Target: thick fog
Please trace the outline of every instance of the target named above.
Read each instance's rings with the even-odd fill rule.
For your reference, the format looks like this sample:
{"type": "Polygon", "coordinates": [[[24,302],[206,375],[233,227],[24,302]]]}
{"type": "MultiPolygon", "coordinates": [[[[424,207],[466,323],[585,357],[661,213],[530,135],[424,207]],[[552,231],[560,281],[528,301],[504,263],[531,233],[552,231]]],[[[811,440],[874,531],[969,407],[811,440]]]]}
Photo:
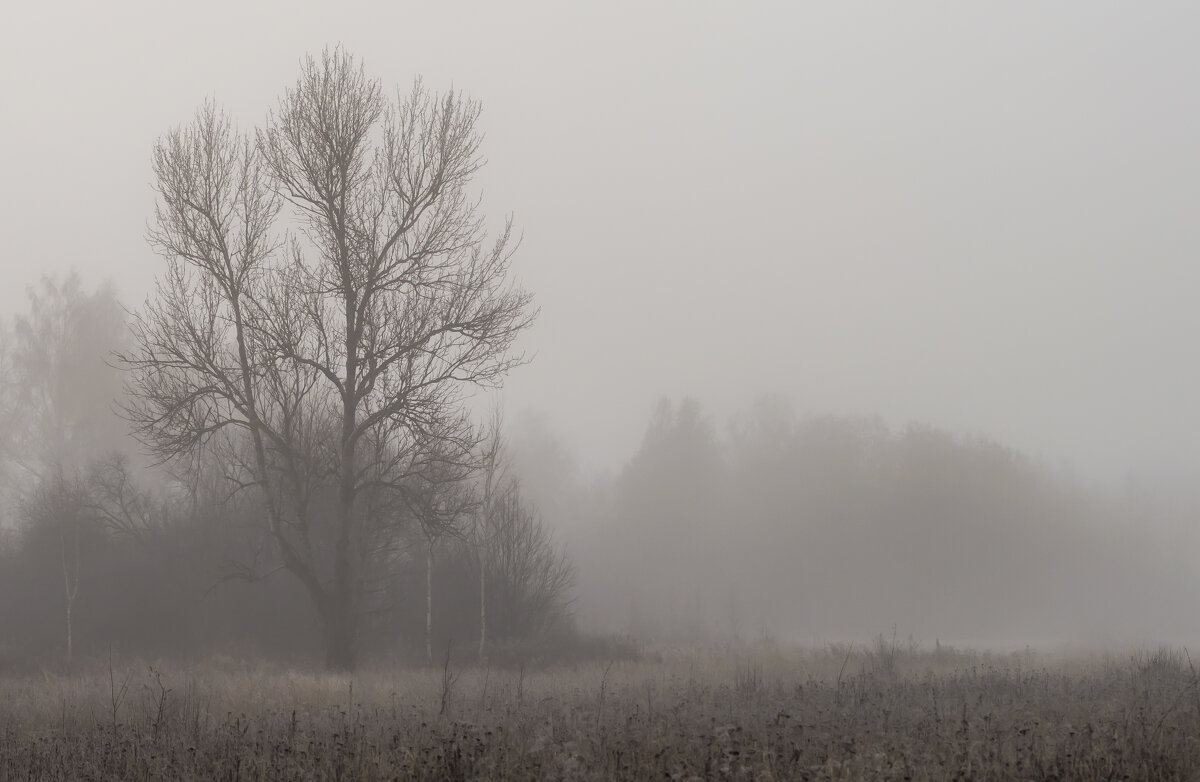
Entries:
{"type": "MultiPolygon", "coordinates": [[[[514,472],[576,567],[575,620],[585,630],[692,640],[769,637],[809,643],[895,632],[924,641],[1125,643],[1200,638],[1192,607],[1200,586],[1197,334],[1200,330],[1197,200],[1200,54],[1193,43],[1200,12],[1188,5],[834,4],[313,4],[220,3],[196,7],[125,3],[21,7],[0,29],[0,233],[4,238],[0,313],[35,324],[28,292],[77,271],[82,291],[104,291],[137,310],[164,265],[145,240],[154,209],[150,155],[156,140],[214,97],[246,131],[263,121],[306,56],[340,43],[391,90],[407,91],[418,74],[431,89],[457,88],[482,101],[485,165],[474,182],[491,226],[510,214],[523,237],[511,269],[541,311],[518,345],[531,361],[513,371],[499,394],[474,398],[477,414],[502,403],[514,472]]],[[[91,363],[82,377],[104,377],[107,410],[118,382],[91,363]]],[[[96,430],[133,453],[107,422],[96,430]]]]}

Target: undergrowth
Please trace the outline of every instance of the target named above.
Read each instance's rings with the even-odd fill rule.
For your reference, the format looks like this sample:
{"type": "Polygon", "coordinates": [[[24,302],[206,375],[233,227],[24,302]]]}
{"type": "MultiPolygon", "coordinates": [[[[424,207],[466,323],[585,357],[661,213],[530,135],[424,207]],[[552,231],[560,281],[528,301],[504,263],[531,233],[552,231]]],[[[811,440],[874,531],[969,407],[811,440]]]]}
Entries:
{"type": "Polygon", "coordinates": [[[1195,779],[1200,773],[1200,679],[1186,651],[1162,650],[1134,655],[1055,658],[1026,653],[1002,655],[964,653],[942,647],[933,652],[880,640],[875,646],[794,650],[772,647],[713,650],[658,650],[648,657],[538,670],[492,667],[368,670],[350,677],[219,662],[185,668],[163,663],[102,666],[70,676],[52,673],[0,680],[0,778],[8,779],[527,779],[1195,779]]]}

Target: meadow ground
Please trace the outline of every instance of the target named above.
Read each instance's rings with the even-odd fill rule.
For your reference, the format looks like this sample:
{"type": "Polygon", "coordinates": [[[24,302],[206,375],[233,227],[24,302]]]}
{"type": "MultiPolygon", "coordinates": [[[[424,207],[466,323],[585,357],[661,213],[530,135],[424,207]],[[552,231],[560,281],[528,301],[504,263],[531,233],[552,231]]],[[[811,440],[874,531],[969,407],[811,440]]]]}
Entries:
{"type": "Polygon", "coordinates": [[[256,667],[228,660],[195,665],[101,663],[70,676],[45,672],[0,680],[0,779],[163,780],[337,779],[342,780],[443,779],[747,779],[1197,779],[1200,775],[1200,680],[1185,651],[1166,650],[1120,655],[981,654],[899,647],[880,640],[871,648],[835,646],[805,650],[766,646],[718,650],[659,649],[640,658],[542,670],[451,666],[436,669],[377,665],[352,677],[256,667]]]}

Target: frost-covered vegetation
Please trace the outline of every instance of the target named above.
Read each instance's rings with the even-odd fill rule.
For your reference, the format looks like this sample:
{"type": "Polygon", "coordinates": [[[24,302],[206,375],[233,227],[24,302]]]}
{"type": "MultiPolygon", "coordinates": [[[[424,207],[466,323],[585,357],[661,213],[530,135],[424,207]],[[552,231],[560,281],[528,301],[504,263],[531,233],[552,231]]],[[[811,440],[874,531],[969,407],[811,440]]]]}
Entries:
{"type": "Polygon", "coordinates": [[[0,775],[9,778],[128,779],[884,779],[1192,779],[1200,769],[1200,681],[1185,651],[1164,650],[1121,656],[1045,656],[1034,653],[978,654],[943,648],[924,651],[881,639],[871,648],[830,646],[814,651],[770,647],[646,652],[639,660],[613,659],[561,668],[406,668],[380,665],[353,675],[258,669],[232,660],[211,660],[193,667],[132,663],[98,667],[72,678],[49,674],[0,682],[2,732],[0,775]]]}

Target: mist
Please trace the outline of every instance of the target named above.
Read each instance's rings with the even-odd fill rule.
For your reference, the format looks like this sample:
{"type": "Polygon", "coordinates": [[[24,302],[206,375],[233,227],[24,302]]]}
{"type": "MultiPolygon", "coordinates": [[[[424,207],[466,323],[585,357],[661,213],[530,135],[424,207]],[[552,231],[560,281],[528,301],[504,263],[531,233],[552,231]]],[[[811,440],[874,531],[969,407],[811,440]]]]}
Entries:
{"type": "Polygon", "coordinates": [[[800,416],[783,397],[765,395],[722,422],[694,399],[660,400],[648,416],[643,441],[618,473],[587,475],[541,418],[527,417],[513,430],[514,461],[538,507],[554,519],[579,570],[576,615],[582,627],[674,644],[784,643],[812,646],[895,638],[932,647],[938,643],[977,649],[1120,649],[1193,642],[1200,630],[1192,610],[1200,576],[1195,563],[1197,499],[1194,492],[1132,483],[1118,490],[1098,490],[1067,470],[1040,462],[987,437],[960,435],[926,425],[891,426],[878,417],[800,416]]]}
{"type": "MultiPolygon", "coordinates": [[[[44,380],[45,395],[12,403],[23,426],[9,429],[6,527],[23,568],[53,554],[54,537],[29,534],[31,486],[68,455],[85,484],[88,463],[118,457],[156,503],[176,501],[200,480],[148,453],[122,417],[126,379],[110,355],[129,346],[85,301],[133,314],[154,300],[164,261],[145,240],[156,213],[151,149],[212,97],[244,133],[264,123],[304,57],[340,44],[397,95],[418,75],[431,90],[459,89],[480,102],[485,163],[469,186],[494,236],[511,212],[516,228],[509,279],[531,294],[540,313],[511,346],[522,359],[496,388],[473,390],[464,405],[476,423],[501,406],[512,473],[534,518],[575,573],[562,608],[580,632],[674,642],[717,643],[769,639],[810,645],[890,634],[973,645],[1186,643],[1200,637],[1190,604],[1200,589],[1195,528],[1199,376],[1190,358],[1197,329],[1194,198],[1199,118],[1194,8],[1103,3],[1060,9],[922,4],[902,8],[607,4],[591,7],[528,3],[509,8],[359,4],[333,9],[216,4],[199,19],[180,10],[131,3],[17,11],[0,39],[4,93],[0,231],[6,240],[1,304],[13,349],[27,357],[64,351],[61,368],[14,364],[11,377],[44,380]],[[87,325],[54,332],[37,308],[58,286],[87,325]]],[[[302,588],[286,579],[255,590],[281,556],[248,522],[253,506],[222,512],[210,486],[212,526],[191,530],[207,542],[159,541],[195,571],[167,593],[207,620],[176,629],[183,637],[254,638],[259,649],[316,643],[302,588]],[[233,578],[230,561],[255,565],[233,578]]],[[[380,594],[404,595],[403,622],[374,630],[380,648],[422,630],[420,547],[406,538],[405,565],[380,594]]],[[[444,637],[469,634],[469,551],[446,552],[447,613],[444,637]]],[[[92,649],[107,643],[112,626],[93,613],[92,649]]],[[[32,649],[60,644],[49,622],[32,649]]]]}

